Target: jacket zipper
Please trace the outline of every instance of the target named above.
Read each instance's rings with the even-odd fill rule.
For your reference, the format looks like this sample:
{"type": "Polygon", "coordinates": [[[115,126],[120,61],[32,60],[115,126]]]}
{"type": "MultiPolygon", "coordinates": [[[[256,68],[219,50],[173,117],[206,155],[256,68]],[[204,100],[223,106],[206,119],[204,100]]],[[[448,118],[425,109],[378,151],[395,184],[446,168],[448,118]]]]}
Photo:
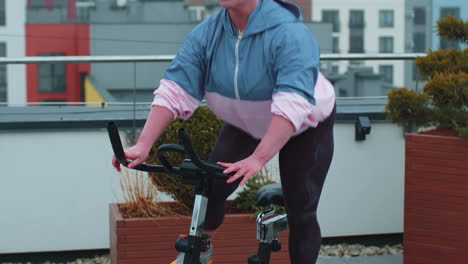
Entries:
{"type": "Polygon", "coordinates": [[[242,40],[243,31],[239,31],[239,33],[236,42],[235,49],[235,53],[236,63],[234,77],[234,85],[235,95],[237,100],[240,100],[239,92],[238,87],[238,81],[239,63],[239,45],[241,38],[242,40]]]}

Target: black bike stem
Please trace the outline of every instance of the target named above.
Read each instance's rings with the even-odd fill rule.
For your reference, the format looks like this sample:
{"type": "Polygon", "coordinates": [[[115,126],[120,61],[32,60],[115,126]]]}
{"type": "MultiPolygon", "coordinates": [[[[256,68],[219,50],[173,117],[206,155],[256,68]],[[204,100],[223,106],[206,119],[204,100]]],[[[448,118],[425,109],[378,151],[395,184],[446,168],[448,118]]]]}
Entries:
{"type": "Polygon", "coordinates": [[[196,166],[209,172],[213,174],[218,178],[228,178],[233,175],[235,174],[233,173],[229,174],[225,174],[222,172],[226,169],[225,168],[217,165],[206,162],[201,159],[196,151],[194,149],[189,135],[183,128],[179,130],[179,136],[182,141],[183,144],[186,152],[191,159],[191,160],[196,166]]]}
{"type": "Polygon", "coordinates": [[[184,154],[186,154],[184,147],[180,145],[174,144],[164,144],[159,147],[157,152],[157,156],[159,160],[162,164],[167,170],[168,173],[175,173],[174,168],[170,163],[164,154],[164,153],[169,152],[176,152],[184,154]]]}

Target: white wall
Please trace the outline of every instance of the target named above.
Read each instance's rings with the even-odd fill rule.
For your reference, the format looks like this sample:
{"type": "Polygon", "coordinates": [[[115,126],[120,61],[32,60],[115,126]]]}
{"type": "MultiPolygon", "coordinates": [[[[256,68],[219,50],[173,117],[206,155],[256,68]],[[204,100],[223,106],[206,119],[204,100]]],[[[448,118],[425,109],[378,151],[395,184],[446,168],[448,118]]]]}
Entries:
{"type": "Polygon", "coordinates": [[[78,249],[108,248],[108,204],[117,200],[114,193],[118,186],[118,177],[110,165],[111,149],[106,131],[57,131],[28,132],[16,131],[10,133],[0,132],[0,158],[2,166],[0,189],[0,253],[46,251],[56,251],[78,249]]]}
{"type": "MultiPolygon", "coordinates": [[[[7,57],[21,58],[25,56],[25,34],[26,12],[26,0],[6,0],[6,26],[0,26],[0,42],[5,42],[7,47],[7,57]]],[[[26,96],[26,65],[7,65],[7,102],[11,104],[20,105],[24,105],[27,99],[26,96]]]]}
{"type": "MultiPolygon", "coordinates": [[[[109,203],[116,202],[120,196],[119,176],[110,163],[112,150],[105,130],[52,130],[48,131],[0,131],[0,159],[2,166],[2,173],[0,177],[0,253],[73,250],[109,248],[108,207],[109,203]]],[[[373,124],[371,133],[364,142],[354,142],[354,125],[338,123],[335,127],[335,154],[331,169],[326,181],[318,214],[324,237],[403,232],[404,139],[399,128],[387,123],[373,124]]]]}
{"type": "MultiPolygon", "coordinates": [[[[385,37],[389,36],[394,38],[394,53],[404,53],[405,31],[405,5],[404,0],[389,1],[385,0],[312,0],[312,11],[314,20],[322,21],[322,10],[339,10],[340,28],[340,33],[332,33],[336,36],[340,36],[339,44],[340,53],[349,53],[349,11],[355,9],[364,10],[365,27],[364,30],[364,53],[379,53],[379,37],[385,37]],[[394,10],[394,28],[379,28],[379,10],[390,9],[394,10]]],[[[393,65],[394,71],[394,86],[404,86],[404,61],[365,61],[365,65],[370,65],[374,67],[374,72],[378,73],[379,65],[393,65]]],[[[347,68],[348,62],[337,63],[340,67],[340,72],[345,72],[347,68]]],[[[322,47],[322,49],[330,50],[331,47],[328,48],[322,47]]]]}
{"type": "Polygon", "coordinates": [[[391,124],[386,123],[382,124],[373,124],[371,133],[365,141],[359,142],[354,141],[354,124],[337,124],[335,131],[335,154],[330,171],[327,177],[318,210],[319,222],[322,228],[322,235],[326,237],[331,236],[389,233],[396,233],[403,232],[404,173],[404,139],[401,128],[391,124]]]}

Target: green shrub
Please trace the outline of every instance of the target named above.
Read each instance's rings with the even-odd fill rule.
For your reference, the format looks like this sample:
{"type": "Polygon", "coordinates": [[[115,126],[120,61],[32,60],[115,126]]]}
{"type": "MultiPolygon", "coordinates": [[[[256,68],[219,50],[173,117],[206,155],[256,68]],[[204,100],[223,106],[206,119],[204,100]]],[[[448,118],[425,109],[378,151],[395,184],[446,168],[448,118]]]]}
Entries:
{"type": "Polygon", "coordinates": [[[416,92],[405,88],[395,89],[388,93],[388,103],[386,107],[387,114],[387,118],[393,122],[402,125],[408,132],[412,131],[416,127],[429,125],[430,120],[429,116],[431,111],[430,110],[428,102],[428,96],[416,92]]]}
{"type": "Polygon", "coordinates": [[[425,85],[424,90],[425,93],[432,98],[432,103],[437,107],[449,106],[455,109],[460,109],[467,106],[468,102],[468,72],[458,72],[456,73],[436,73],[433,78],[425,85]]]}
{"type": "Polygon", "coordinates": [[[459,135],[460,137],[468,139],[468,127],[466,127],[458,129],[459,135]]]}
{"type": "Polygon", "coordinates": [[[451,16],[449,16],[439,21],[437,24],[438,31],[440,36],[446,39],[454,41],[461,41],[467,43],[468,41],[468,23],[451,16]]]}
{"type": "Polygon", "coordinates": [[[416,64],[418,68],[420,73],[424,80],[429,80],[433,78],[434,74],[438,73],[461,72],[468,72],[468,48],[463,51],[459,51],[454,49],[446,50],[440,49],[436,51],[430,51],[426,57],[418,57],[416,60],[416,64]]]}
{"type": "MultiPolygon", "coordinates": [[[[153,164],[159,164],[159,161],[155,155],[157,148],[163,144],[170,144],[179,143],[178,132],[181,127],[189,132],[195,149],[203,159],[207,159],[213,148],[218,135],[223,125],[223,121],[219,119],[206,107],[199,107],[195,112],[191,118],[185,121],[179,120],[175,120],[165,131],[156,142],[151,151],[147,162],[153,164]]],[[[180,177],[163,173],[150,173],[150,178],[159,190],[167,193],[174,199],[189,209],[193,209],[194,195],[194,189],[192,186],[182,185],[180,177]]],[[[256,206],[255,194],[260,187],[267,184],[272,183],[267,176],[260,174],[253,177],[246,183],[246,187],[235,200],[234,205],[238,209],[256,214],[267,208],[256,206]]],[[[186,157],[178,153],[167,153],[166,156],[171,164],[179,164],[186,157]]],[[[283,207],[279,212],[285,212],[283,207]]]]}
{"type": "MultiPolygon", "coordinates": [[[[199,107],[194,113],[192,117],[185,121],[178,119],[171,123],[165,131],[155,143],[149,155],[148,163],[160,164],[155,154],[158,147],[164,144],[181,144],[178,135],[179,128],[184,128],[190,135],[195,149],[203,159],[207,159],[212,149],[223,124],[223,121],[219,119],[206,107],[199,107]]],[[[160,191],[166,192],[174,199],[188,207],[193,209],[194,195],[193,187],[182,184],[180,177],[162,173],[150,173],[150,177],[160,191]]],[[[178,165],[186,157],[178,153],[168,153],[167,157],[171,164],[178,165]]]]}
{"type": "MultiPolygon", "coordinates": [[[[455,50],[457,49],[445,50],[429,51],[427,56],[416,58],[416,64],[420,73],[427,82],[421,94],[406,89],[394,90],[387,95],[389,100],[386,108],[388,119],[403,126],[411,131],[420,126],[433,126],[437,128],[443,128],[454,129],[458,131],[460,135],[466,134],[468,122],[468,47],[463,50],[455,50]]],[[[452,17],[447,17],[438,22],[439,35],[447,39],[460,41],[467,43],[468,28],[467,23],[452,17]]]]}

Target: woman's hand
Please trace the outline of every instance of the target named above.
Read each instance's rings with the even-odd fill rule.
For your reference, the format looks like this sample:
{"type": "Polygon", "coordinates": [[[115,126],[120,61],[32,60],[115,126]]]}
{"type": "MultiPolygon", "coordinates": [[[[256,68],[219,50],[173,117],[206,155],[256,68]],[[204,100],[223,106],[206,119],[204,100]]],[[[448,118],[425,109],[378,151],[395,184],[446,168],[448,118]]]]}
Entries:
{"type": "MultiPolygon", "coordinates": [[[[137,144],[123,151],[127,159],[131,160],[127,167],[131,169],[147,160],[149,154],[150,148],[149,148],[142,144],[137,144]]],[[[112,164],[119,172],[121,171],[120,164],[115,157],[114,155],[112,159],[112,164]]]]}
{"type": "MultiPolygon", "coordinates": [[[[170,110],[164,107],[160,106],[152,106],[151,110],[141,134],[138,140],[136,145],[124,150],[125,158],[132,160],[129,164],[127,168],[133,168],[138,165],[146,161],[150,152],[151,148],[156,141],[173,119],[174,115],[170,110]]],[[[120,173],[120,165],[114,156],[112,159],[112,164],[120,173]]]]}
{"type": "Polygon", "coordinates": [[[232,183],[239,179],[243,177],[243,178],[239,186],[243,186],[251,177],[257,174],[261,171],[264,166],[266,162],[263,161],[254,155],[252,155],[242,160],[235,163],[231,163],[217,162],[221,166],[226,167],[226,170],[223,171],[224,174],[228,174],[235,171],[237,172],[227,180],[227,183],[232,183]]]}

